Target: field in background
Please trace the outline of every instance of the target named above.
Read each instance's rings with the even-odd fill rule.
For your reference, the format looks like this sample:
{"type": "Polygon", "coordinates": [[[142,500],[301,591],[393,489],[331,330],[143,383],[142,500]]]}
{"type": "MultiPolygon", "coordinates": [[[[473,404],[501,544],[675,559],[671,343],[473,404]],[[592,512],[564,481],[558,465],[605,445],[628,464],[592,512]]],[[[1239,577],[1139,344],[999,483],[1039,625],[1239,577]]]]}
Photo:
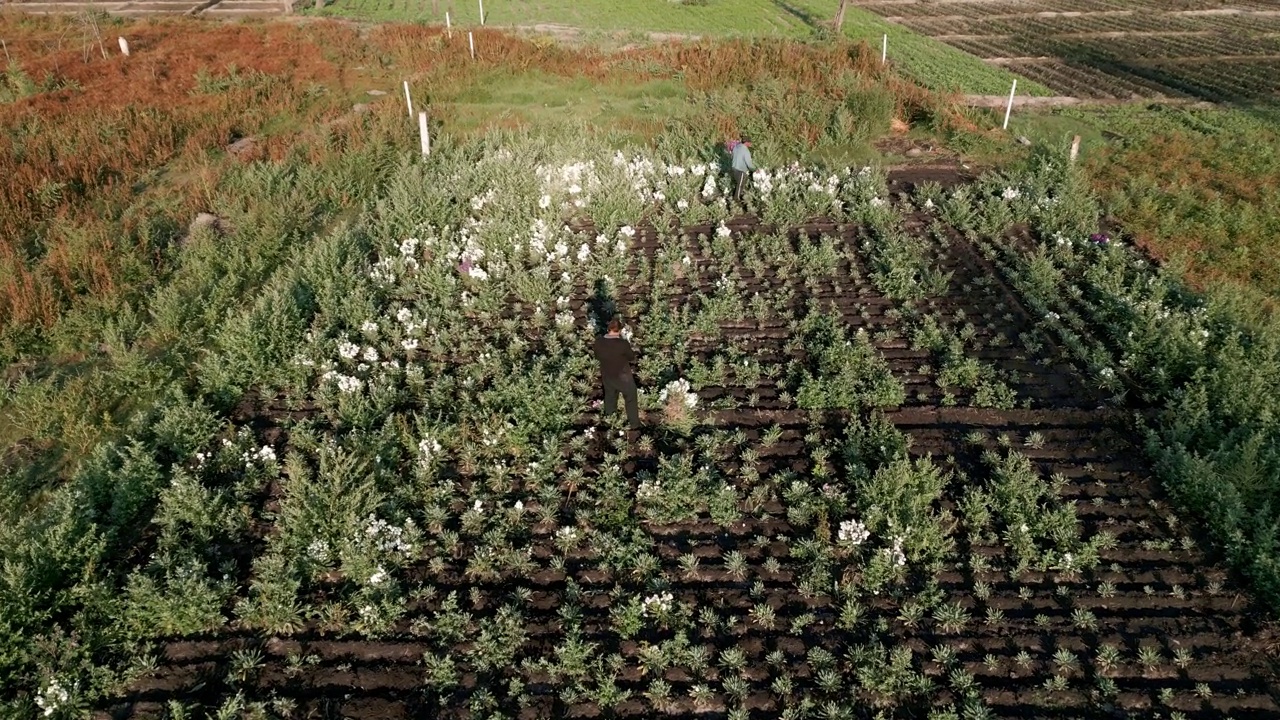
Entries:
{"type": "Polygon", "coordinates": [[[1173,3],[1156,0],[959,0],[932,3],[920,0],[860,0],[859,5],[891,21],[1048,85],[1060,94],[1089,98],[1171,97],[1246,104],[1273,103],[1280,97],[1280,12],[1275,3],[1256,0],[1179,0],[1173,3]]]}
{"type": "MultiPolygon", "coordinates": [[[[560,25],[595,33],[632,33],[661,32],[713,37],[740,36],[798,39],[826,35],[836,4],[811,0],[733,0],[684,5],[670,2],[615,3],[608,0],[495,0],[485,4],[486,25],[504,26],[560,25]]],[[[889,35],[889,57],[893,64],[927,87],[976,94],[1007,94],[1013,74],[884,20],[871,13],[851,7],[846,17],[844,35],[854,41],[864,41],[879,51],[884,33],[889,35]]],[[[479,23],[479,3],[433,2],[429,0],[336,0],[315,13],[323,16],[433,23],[444,23],[446,10],[455,24],[471,27],[479,23]]],[[[1021,95],[1052,95],[1048,88],[1025,78],[1019,82],[1021,95]]]]}

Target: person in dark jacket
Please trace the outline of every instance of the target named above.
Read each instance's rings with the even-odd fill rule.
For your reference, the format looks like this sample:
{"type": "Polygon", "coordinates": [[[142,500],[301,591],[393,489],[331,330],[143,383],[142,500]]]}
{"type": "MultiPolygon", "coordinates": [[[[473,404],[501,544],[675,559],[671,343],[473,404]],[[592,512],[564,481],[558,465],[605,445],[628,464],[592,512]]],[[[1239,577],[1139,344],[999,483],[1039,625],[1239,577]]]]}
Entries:
{"type": "Polygon", "coordinates": [[[641,427],[638,406],[637,390],[632,371],[631,364],[635,358],[635,353],[629,342],[621,336],[622,322],[615,317],[609,321],[606,334],[597,338],[594,344],[594,352],[600,364],[602,385],[604,391],[603,414],[607,416],[616,412],[618,395],[622,394],[628,419],[631,429],[635,430],[641,427]]]}

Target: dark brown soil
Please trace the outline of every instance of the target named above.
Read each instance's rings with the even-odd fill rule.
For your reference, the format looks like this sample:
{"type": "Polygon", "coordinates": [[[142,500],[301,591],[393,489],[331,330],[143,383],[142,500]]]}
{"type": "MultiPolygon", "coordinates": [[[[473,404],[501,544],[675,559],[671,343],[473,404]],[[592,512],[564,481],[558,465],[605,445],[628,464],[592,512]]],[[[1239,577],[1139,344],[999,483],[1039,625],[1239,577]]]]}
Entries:
{"type": "MultiPolygon", "coordinates": [[[[975,355],[998,369],[1029,408],[1002,410],[970,407],[963,391],[949,407],[932,377],[918,370],[936,360],[901,338],[882,337],[876,346],[908,388],[906,404],[885,414],[913,439],[912,454],[930,454],[962,472],[981,473],[971,432],[982,431],[985,449],[1005,444],[1025,453],[1045,475],[1062,474],[1086,537],[1105,529],[1118,540],[1098,568],[1071,576],[968,571],[966,562],[937,576],[942,591],[972,615],[964,630],[946,634],[932,621],[911,627],[899,615],[897,601],[885,597],[874,609],[894,643],[912,648],[941,689],[952,671],[929,660],[931,649],[945,642],[958,649],[957,664],[977,680],[984,701],[998,718],[1167,717],[1172,709],[1189,718],[1280,718],[1270,654],[1277,640],[1236,583],[1204,553],[1192,528],[1171,524],[1171,513],[1132,436],[1133,408],[1115,407],[1049,342],[1037,354],[1024,350],[1020,337],[1037,331],[1028,312],[985,260],[964,240],[954,237],[935,260],[953,275],[949,292],[933,302],[945,316],[963,312],[986,343],[975,355]],[[1066,650],[1080,657],[1065,689],[1047,689],[1055,653],[1066,650]],[[1093,658],[1104,643],[1121,649],[1122,662],[1099,672],[1093,658]],[[1161,663],[1145,668],[1137,658],[1147,645],[1159,649],[1161,663]],[[1096,692],[1103,677],[1114,683],[1114,696],[1096,692]],[[1183,667],[1173,663],[1178,650],[1191,652],[1183,667]],[[973,589],[979,580],[990,589],[982,598],[973,589]],[[1079,621],[1081,610],[1093,614],[1091,624],[1079,621]],[[989,609],[1003,616],[986,623],[989,609]]],[[[244,690],[250,700],[290,699],[295,717],[364,718],[473,717],[462,698],[472,689],[520,676],[526,684],[526,705],[505,709],[517,717],[727,717],[729,699],[718,691],[695,701],[688,693],[698,683],[717,689],[720,670],[713,662],[701,678],[678,666],[664,671],[673,699],[658,708],[642,697],[650,681],[638,661],[645,644],[660,639],[649,631],[623,642],[610,627],[611,587],[631,581],[604,567],[592,547],[570,554],[563,571],[545,566],[553,553],[550,526],[536,528],[531,543],[539,569],[527,576],[478,581],[464,577],[465,559],[450,559],[439,573],[420,568],[417,576],[440,591],[431,599],[415,600],[392,634],[376,639],[324,632],[314,623],[290,637],[263,637],[231,631],[205,638],[174,638],[163,644],[160,670],[137,681],[118,706],[98,712],[100,717],[162,717],[169,699],[217,704],[232,692],[225,680],[231,652],[252,647],[265,659],[244,690]],[[467,611],[488,618],[516,587],[528,588],[526,657],[537,659],[563,640],[561,610],[569,577],[578,584],[584,632],[601,657],[616,652],[627,661],[617,683],[633,695],[611,709],[561,699],[556,684],[540,670],[513,667],[497,677],[463,673],[459,694],[441,707],[426,692],[422,656],[431,646],[413,630],[413,619],[439,609],[442,597],[456,589],[467,611]],[[289,667],[307,656],[313,663],[289,667]]],[[[745,622],[695,638],[710,649],[737,647],[747,655],[747,677],[760,682],[742,704],[753,718],[777,718],[786,706],[766,690],[774,672],[765,657],[777,650],[800,689],[815,681],[804,654],[817,645],[841,656],[849,637],[835,627],[840,611],[825,594],[806,598],[797,592],[795,566],[783,537],[795,535],[781,504],[769,501],[729,527],[700,521],[647,528],[677,598],[743,615],[764,603],[776,612],[776,630],[745,622]],[[746,559],[745,573],[734,575],[722,564],[724,554],[737,551],[746,559]],[[701,559],[697,571],[681,572],[678,559],[689,553],[701,559]],[[809,625],[797,633],[787,632],[793,620],[809,613],[809,625]]],[[[785,431],[776,445],[760,453],[758,471],[812,468],[802,440],[810,430],[808,415],[779,400],[779,388],[765,383],[754,406],[710,411],[717,426],[741,429],[751,441],[775,424],[785,431]]],[[[865,267],[851,266],[807,289],[796,279],[744,277],[745,293],[792,284],[806,297],[836,304],[848,325],[877,334],[899,326],[894,303],[876,294],[865,267]]],[[[286,442],[288,421],[314,412],[250,396],[236,414],[269,442],[286,442]]],[[[786,323],[748,319],[723,329],[725,336],[785,358],[786,323]]],[[[909,168],[891,175],[891,191],[911,192],[922,181],[954,184],[966,180],[955,168],[909,168]]],[[[861,242],[860,229],[816,222],[796,235],[836,234],[848,243],[861,242]]],[[[944,689],[926,701],[904,701],[892,717],[920,717],[950,694],[944,689]]],[[[652,465],[660,444],[651,452],[634,451],[623,468],[627,476],[652,465]]],[[[961,542],[960,560],[979,554],[999,561],[1004,548],[961,542]]],[[[726,395],[747,396],[743,388],[709,388],[700,395],[705,406],[726,395]]],[[[645,300],[645,288],[623,286],[619,300],[622,307],[645,300]]],[[[649,253],[657,249],[653,229],[642,229],[636,239],[649,253]]],[[[714,282],[706,276],[682,280],[690,294],[714,282]]],[[[749,232],[755,220],[740,217],[729,225],[749,232]]],[[[874,715],[872,697],[866,699],[859,717],[874,715]]],[[[708,358],[716,347],[708,340],[698,352],[708,358]]],[[[924,233],[925,218],[915,218],[913,230],[924,233]]]]}

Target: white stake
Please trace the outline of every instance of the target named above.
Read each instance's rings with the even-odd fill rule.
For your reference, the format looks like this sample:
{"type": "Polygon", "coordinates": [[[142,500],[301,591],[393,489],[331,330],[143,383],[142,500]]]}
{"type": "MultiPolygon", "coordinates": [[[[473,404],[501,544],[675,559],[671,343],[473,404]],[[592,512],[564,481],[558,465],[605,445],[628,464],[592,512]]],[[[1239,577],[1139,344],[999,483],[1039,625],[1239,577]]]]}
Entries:
{"type": "Polygon", "coordinates": [[[430,138],[429,133],[427,112],[421,110],[418,114],[419,127],[421,140],[421,147],[424,158],[430,155],[430,138]]]}
{"type": "Polygon", "coordinates": [[[470,49],[471,58],[474,60],[475,58],[474,41],[473,36],[471,31],[469,31],[468,34],[470,49]]]}
{"type": "Polygon", "coordinates": [[[883,35],[882,42],[882,64],[886,63],[887,57],[887,33],[883,35]]]}
{"type": "Polygon", "coordinates": [[[408,110],[411,120],[413,117],[413,109],[409,86],[407,80],[403,82],[404,87],[405,97],[408,110]]]}
{"type": "Polygon", "coordinates": [[[1004,119],[1003,128],[1007,130],[1009,120],[1016,90],[1017,79],[1014,79],[1012,85],[1004,119]]]}
{"type": "Polygon", "coordinates": [[[120,36],[118,39],[119,46],[121,51],[124,56],[129,56],[130,52],[128,43],[126,39],[120,36]]]}
{"type": "Polygon", "coordinates": [[[479,0],[480,24],[484,25],[485,18],[483,4],[483,0],[479,0]]]}
{"type": "Polygon", "coordinates": [[[446,25],[447,33],[450,40],[452,36],[451,27],[451,22],[450,15],[448,11],[446,11],[446,25]]]}
{"type": "Polygon", "coordinates": [[[7,49],[7,44],[4,40],[0,39],[0,44],[3,48],[6,60],[6,63],[11,63],[12,61],[7,49]]]}
{"type": "Polygon", "coordinates": [[[1070,152],[1070,162],[1074,164],[1078,156],[1081,140],[1081,136],[1077,135],[1074,136],[1070,152]]]}

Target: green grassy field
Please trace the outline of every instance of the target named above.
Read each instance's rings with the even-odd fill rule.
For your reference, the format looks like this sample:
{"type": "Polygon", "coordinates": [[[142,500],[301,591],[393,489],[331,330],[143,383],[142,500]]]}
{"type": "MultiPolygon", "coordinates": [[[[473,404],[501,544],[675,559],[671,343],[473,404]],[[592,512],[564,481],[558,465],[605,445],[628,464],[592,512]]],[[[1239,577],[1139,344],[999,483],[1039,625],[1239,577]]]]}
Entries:
{"type": "MultiPolygon", "coordinates": [[[[648,0],[636,3],[616,3],[605,0],[492,0],[484,5],[486,25],[495,26],[561,25],[593,33],[673,33],[706,36],[736,36],[797,38],[822,37],[827,33],[836,5],[835,1],[795,0],[712,0],[700,5],[684,5],[666,0],[648,0]]],[[[889,60],[914,79],[932,89],[978,94],[1006,94],[1014,75],[945,44],[930,39],[857,8],[848,9],[843,34],[879,49],[886,33],[889,38],[889,60]]],[[[479,4],[404,0],[337,0],[314,14],[363,20],[444,23],[446,10],[454,24],[464,26],[479,25],[479,4]]],[[[1049,89],[1026,78],[1018,79],[1022,95],[1053,95],[1049,89]]]]}

